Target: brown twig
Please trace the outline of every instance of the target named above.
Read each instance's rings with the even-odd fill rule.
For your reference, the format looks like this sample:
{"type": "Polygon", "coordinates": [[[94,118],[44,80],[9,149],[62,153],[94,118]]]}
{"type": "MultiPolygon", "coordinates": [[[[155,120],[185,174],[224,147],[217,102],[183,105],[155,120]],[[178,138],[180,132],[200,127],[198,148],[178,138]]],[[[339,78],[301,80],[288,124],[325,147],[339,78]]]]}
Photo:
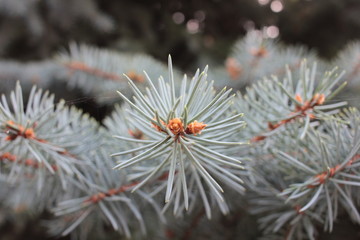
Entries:
{"type": "MultiPolygon", "coordinates": [[[[35,132],[34,129],[36,127],[36,123],[34,123],[32,127],[25,127],[12,121],[13,120],[10,120],[5,123],[5,132],[7,135],[5,139],[7,141],[14,141],[17,137],[22,137],[26,139],[31,139],[41,143],[46,143],[50,144],[47,140],[37,137],[35,132]]],[[[69,156],[73,158],[77,158],[78,157],[70,153],[66,150],[62,150],[64,151],[57,151],[58,154],[69,156]]],[[[57,145],[51,144],[55,147],[57,145]]]]}
{"type": "Polygon", "coordinates": [[[122,186],[116,189],[110,189],[106,192],[103,192],[97,193],[91,196],[83,202],[85,202],[96,203],[103,200],[104,198],[113,196],[126,191],[132,188],[138,184],[140,182],[135,182],[125,185],[122,186]]]}
{"type": "MultiPolygon", "coordinates": [[[[104,198],[113,196],[127,191],[138,185],[140,182],[138,181],[136,181],[125,185],[123,185],[118,188],[109,189],[108,191],[104,192],[100,192],[93,195],[84,201],[86,203],[98,203],[98,202],[103,200],[104,198]]],[[[160,176],[156,179],[160,181],[165,180],[168,178],[169,173],[167,171],[160,176]]]]}
{"type": "Polygon", "coordinates": [[[113,73],[109,73],[97,68],[91,67],[84,63],[77,61],[72,61],[74,62],[65,63],[64,65],[70,69],[74,71],[80,71],[93,75],[103,78],[109,79],[112,80],[119,81],[123,80],[123,78],[113,73]]]}
{"type": "MultiPolygon", "coordinates": [[[[16,156],[8,152],[6,152],[0,155],[0,161],[8,160],[8,161],[13,163],[22,164],[26,166],[32,167],[36,169],[44,167],[44,164],[39,162],[32,159],[18,160],[19,161],[15,160],[18,158],[16,156]]],[[[56,171],[58,170],[58,166],[54,164],[52,164],[51,167],[54,171],[56,171]]]]}
{"type": "Polygon", "coordinates": [[[5,130],[8,135],[7,136],[4,140],[11,141],[15,140],[18,137],[22,137],[28,139],[32,139],[41,142],[46,142],[46,140],[38,138],[37,138],[33,128],[36,126],[32,126],[31,128],[26,128],[23,126],[19,124],[14,123],[14,122],[10,120],[6,122],[5,126],[5,130]]]}
{"type": "MultiPolygon", "coordinates": [[[[107,79],[115,81],[121,81],[126,80],[121,76],[117,74],[109,72],[107,72],[97,68],[88,66],[88,65],[82,62],[77,61],[73,61],[68,63],[64,63],[64,65],[68,68],[73,71],[79,71],[84,72],[88,74],[107,79]]],[[[142,83],[145,79],[143,75],[138,74],[134,71],[131,70],[126,73],[127,76],[134,81],[142,83]]]]}
{"type": "MultiPolygon", "coordinates": [[[[316,182],[308,185],[307,187],[310,188],[314,188],[320,185],[325,183],[328,179],[334,177],[335,174],[341,170],[343,169],[339,167],[342,166],[339,164],[329,169],[328,170],[316,175],[314,178],[316,179],[316,182]]],[[[357,154],[349,160],[346,164],[345,166],[350,166],[355,162],[360,159],[360,154],[357,154]]]]}
{"type": "MultiPolygon", "coordinates": [[[[315,106],[322,105],[325,101],[325,95],[323,94],[315,94],[311,99],[311,100],[303,102],[301,96],[297,94],[295,98],[298,102],[302,103],[302,105],[296,105],[295,110],[291,113],[292,117],[282,120],[274,124],[275,123],[268,122],[268,129],[271,131],[276,129],[283,125],[284,125],[296,119],[301,118],[308,116],[311,118],[309,119],[313,119],[316,117],[311,113],[308,111],[312,111],[315,106]]],[[[263,140],[267,138],[267,136],[261,135],[252,138],[250,142],[258,142],[263,140]]]]}

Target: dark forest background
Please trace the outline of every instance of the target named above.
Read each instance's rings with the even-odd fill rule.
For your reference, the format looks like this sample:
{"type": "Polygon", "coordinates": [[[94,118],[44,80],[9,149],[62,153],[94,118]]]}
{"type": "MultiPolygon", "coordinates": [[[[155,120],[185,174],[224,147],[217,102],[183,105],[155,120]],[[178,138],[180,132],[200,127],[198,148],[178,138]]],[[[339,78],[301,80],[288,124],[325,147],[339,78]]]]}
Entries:
{"type": "Polygon", "coordinates": [[[284,1],[276,0],[241,0],[177,1],[173,0],[165,1],[149,0],[131,1],[127,0],[117,1],[93,0],[29,0],[25,2],[18,0],[0,1],[0,58],[23,61],[38,60],[49,58],[73,41],[129,52],[145,52],[160,60],[165,61],[169,53],[173,56],[174,62],[180,69],[191,70],[197,67],[196,64],[202,57],[216,63],[222,63],[227,55],[233,43],[244,35],[247,30],[274,26],[278,28],[280,41],[289,44],[302,44],[317,51],[319,55],[325,58],[331,58],[350,41],[360,38],[360,1],[354,0],[288,0],[284,1]]]}

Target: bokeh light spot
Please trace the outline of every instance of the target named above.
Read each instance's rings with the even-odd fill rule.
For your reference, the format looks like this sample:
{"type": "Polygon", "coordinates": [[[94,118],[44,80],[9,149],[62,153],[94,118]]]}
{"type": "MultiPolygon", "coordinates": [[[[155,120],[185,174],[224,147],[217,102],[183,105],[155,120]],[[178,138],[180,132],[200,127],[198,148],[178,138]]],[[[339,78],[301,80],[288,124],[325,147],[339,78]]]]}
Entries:
{"type": "Polygon", "coordinates": [[[274,12],[281,12],[283,9],[283,3],[281,1],[277,0],[276,0],[272,2],[270,6],[271,10],[274,12]]]}
{"type": "Polygon", "coordinates": [[[175,12],[172,16],[173,21],[177,24],[180,24],[184,22],[185,18],[184,14],[180,12],[175,12]]]}
{"type": "Polygon", "coordinates": [[[279,28],[276,26],[273,25],[268,27],[267,26],[266,33],[269,38],[274,38],[278,37],[279,33],[279,28]]]}
{"type": "Polygon", "coordinates": [[[199,21],[195,19],[192,19],[188,21],[186,25],[188,32],[193,34],[198,32],[199,30],[199,21]]]}

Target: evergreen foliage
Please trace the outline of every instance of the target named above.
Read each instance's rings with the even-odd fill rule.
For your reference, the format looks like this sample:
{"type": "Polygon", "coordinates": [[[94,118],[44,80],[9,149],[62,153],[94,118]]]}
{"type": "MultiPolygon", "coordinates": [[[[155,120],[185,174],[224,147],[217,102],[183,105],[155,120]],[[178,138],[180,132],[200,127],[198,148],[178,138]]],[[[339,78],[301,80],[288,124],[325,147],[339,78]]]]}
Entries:
{"type": "Polygon", "coordinates": [[[356,224],[360,223],[359,203],[360,113],[355,107],[343,108],[347,105],[341,98],[341,91],[354,91],[357,87],[359,44],[353,43],[332,62],[317,61],[316,55],[301,48],[288,48],[251,31],[247,37],[237,43],[224,66],[216,66],[214,72],[205,67],[204,71],[197,70],[193,76],[181,76],[169,57],[168,69],[154,59],[141,55],[129,55],[71,43],[69,52],[61,54],[50,62],[27,65],[7,62],[7,73],[5,77],[12,86],[2,86],[5,92],[15,84],[15,77],[20,79],[13,91],[1,97],[0,108],[0,198],[2,208],[10,208],[17,212],[39,215],[45,211],[52,216],[45,222],[50,234],[57,236],[71,235],[74,239],[128,238],[139,239],[226,239],[218,234],[234,225],[230,239],[281,239],[319,239],[324,232],[335,232],[338,219],[347,218],[356,224]],[[66,83],[68,87],[77,89],[100,104],[114,106],[113,112],[100,122],[63,100],[56,103],[54,96],[35,87],[29,88],[29,76],[39,76],[36,81],[40,87],[51,88],[54,82],[66,83]],[[248,218],[256,219],[258,228],[251,232],[244,227],[248,218]],[[226,88],[225,84],[233,86],[238,93],[226,88]],[[40,67],[46,73],[39,75],[40,67]]]}
{"type": "MultiPolygon", "coordinates": [[[[144,83],[146,78],[143,71],[149,72],[150,77],[157,78],[166,71],[166,66],[150,57],[143,54],[118,54],[108,50],[96,48],[84,45],[79,46],[73,43],[69,48],[69,53],[64,52],[57,57],[57,62],[61,63],[68,71],[68,75],[63,78],[71,88],[78,87],[88,96],[92,96],[100,103],[111,103],[115,100],[117,95],[114,89],[123,91],[127,94],[130,90],[128,87],[127,79],[124,74],[131,78],[138,86],[144,83]],[[142,66],[141,71],[137,66],[142,66]]],[[[178,73],[175,71],[174,76],[178,78],[178,73]]]]}

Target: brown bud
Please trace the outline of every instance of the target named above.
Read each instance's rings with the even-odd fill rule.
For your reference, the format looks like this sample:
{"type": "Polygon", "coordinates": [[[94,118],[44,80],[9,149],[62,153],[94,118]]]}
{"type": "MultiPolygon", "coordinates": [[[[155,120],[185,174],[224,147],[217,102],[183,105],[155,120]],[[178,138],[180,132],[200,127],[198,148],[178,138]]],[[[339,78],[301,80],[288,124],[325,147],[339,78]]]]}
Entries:
{"type": "Polygon", "coordinates": [[[143,139],[143,131],[142,133],[139,129],[135,129],[133,132],[130,128],[128,131],[128,132],[130,135],[136,139],[143,139]]]}
{"type": "Polygon", "coordinates": [[[189,124],[188,125],[186,129],[186,133],[189,134],[194,134],[192,135],[200,134],[203,129],[208,125],[201,122],[197,122],[195,119],[195,121],[189,124]]]}
{"type": "Polygon", "coordinates": [[[303,103],[303,101],[302,97],[298,94],[297,95],[296,93],[295,98],[298,102],[303,103]]]}
{"type": "Polygon", "coordinates": [[[322,105],[325,101],[325,95],[324,94],[320,94],[318,98],[317,99],[316,104],[318,105],[322,105]]]}
{"type": "Polygon", "coordinates": [[[175,135],[179,134],[184,132],[183,124],[180,118],[173,118],[175,119],[171,119],[167,125],[167,128],[175,135]]]}
{"type": "Polygon", "coordinates": [[[23,132],[24,137],[27,138],[35,138],[35,134],[32,128],[29,128],[24,131],[23,132]]]}

